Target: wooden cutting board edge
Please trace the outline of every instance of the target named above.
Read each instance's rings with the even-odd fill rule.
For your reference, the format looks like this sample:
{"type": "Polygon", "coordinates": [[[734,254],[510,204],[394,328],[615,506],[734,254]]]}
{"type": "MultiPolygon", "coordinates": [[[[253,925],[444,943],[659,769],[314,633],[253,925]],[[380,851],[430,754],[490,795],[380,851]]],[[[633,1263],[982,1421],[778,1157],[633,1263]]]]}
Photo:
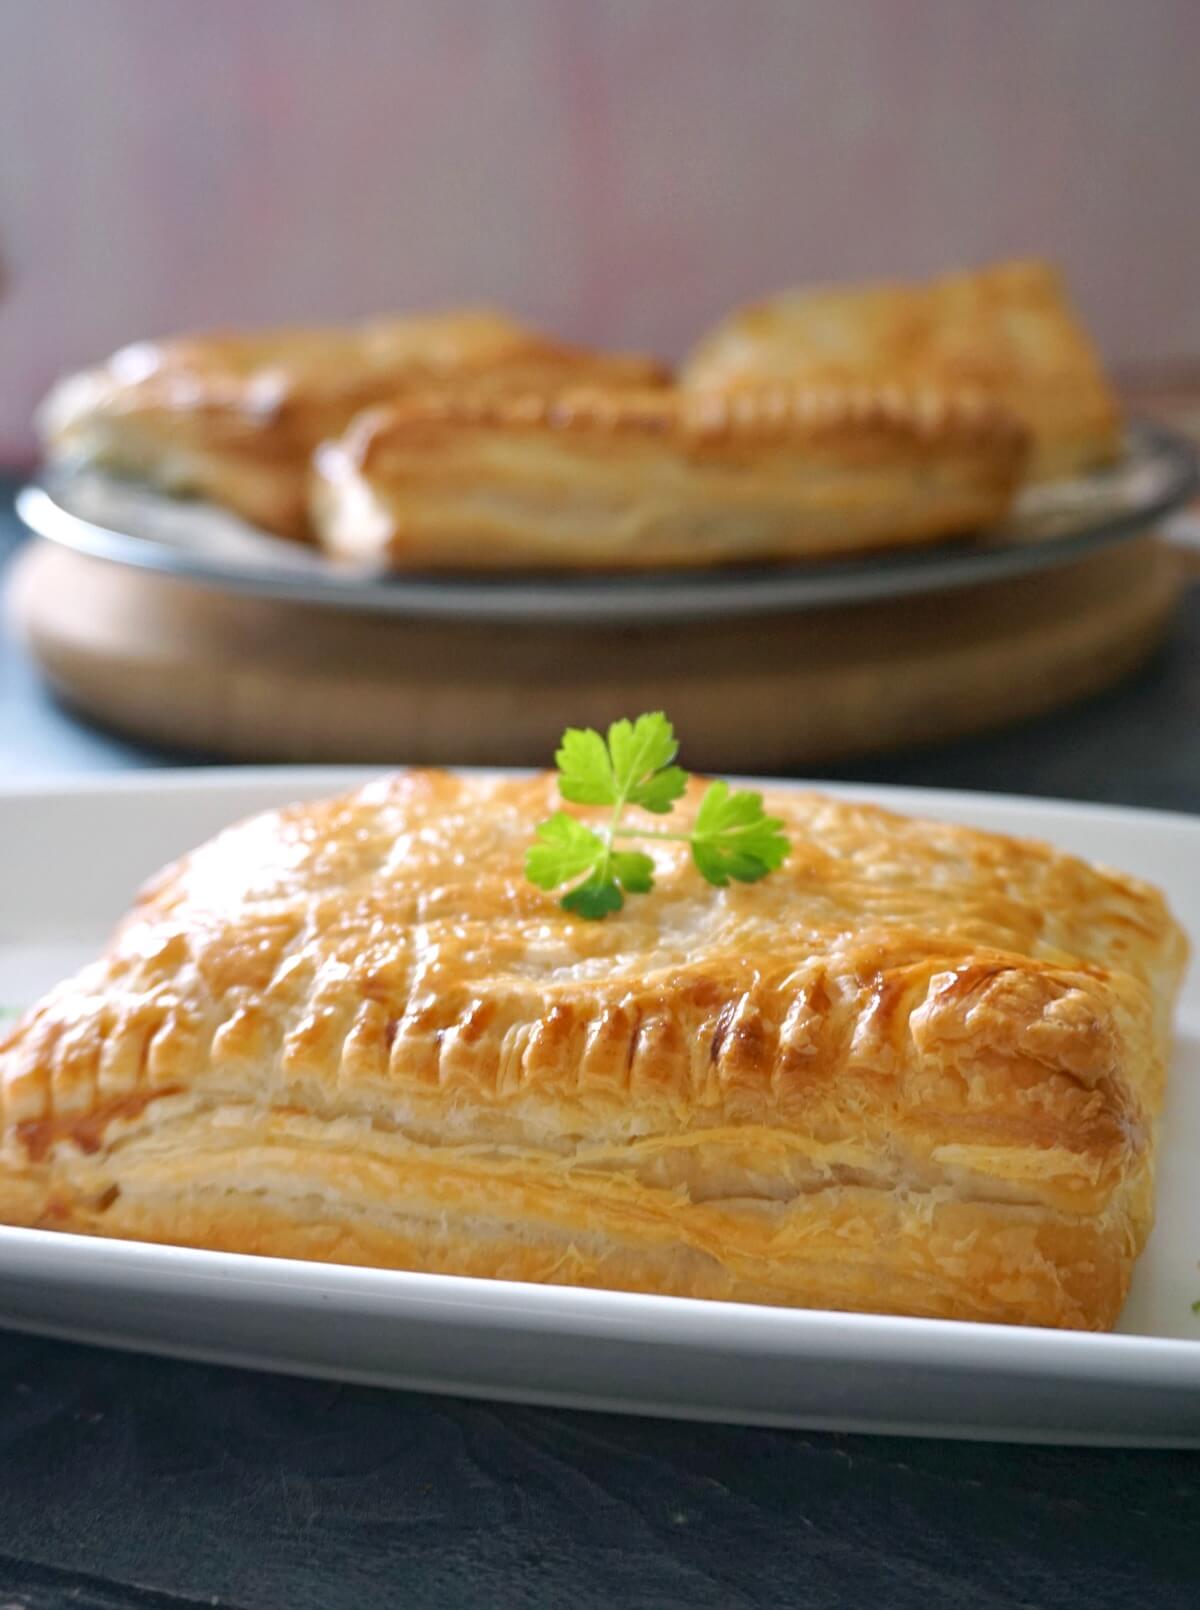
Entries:
{"type": "Polygon", "coordinates": [[[1032,717],[1101,689],[1133,669],[1162,640],[1182,583],[1179,554],[1154,536],[1142,536],[1067,567],[960,591],[824,611],[671,626],[514,628],[405,621],[238,596],[92,559],[37,541],[18,554],[9,580],[7,606],[12,623],[56,693],[76,712],[135,739],[241,761],[504,764],[544,764],[565,724],[597,724],[648,708],[666,708],[686,739],[688,763],[696,768],[768,772],[834,761],[843,756],[943,741],[1032,717]]]}

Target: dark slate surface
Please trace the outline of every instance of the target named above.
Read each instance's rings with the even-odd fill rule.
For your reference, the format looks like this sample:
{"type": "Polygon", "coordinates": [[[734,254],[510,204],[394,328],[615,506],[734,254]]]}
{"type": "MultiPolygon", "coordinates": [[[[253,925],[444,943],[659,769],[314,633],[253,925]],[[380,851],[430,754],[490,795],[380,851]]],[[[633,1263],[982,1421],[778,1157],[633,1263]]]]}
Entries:
{"type": "MultiPolygon", "coordinates": [[[[309,1382],[146,1358],[0,1333],[0,1610],[170,1610],[217,1604],[263,1610],[371,1610],[376,1606],[645,1607],[879,1607],[883,1610],[1149,1610],[1200,1607],[1200,1454],[1008,1447],[748,1430],[489,1405],[309,1382]]],[[[980,742],[838,769],[846,777],[1200,809],[1200,589],[1190,593],[1171,643],[1135,680],[1073,712],[980,742]]],[[[159,765],[165,760],[79,726],[48,700],[13,647],[0,641],[0,775],[159,765]]],[[[0,547],[16,538],[0,523],[0,547]]]]}

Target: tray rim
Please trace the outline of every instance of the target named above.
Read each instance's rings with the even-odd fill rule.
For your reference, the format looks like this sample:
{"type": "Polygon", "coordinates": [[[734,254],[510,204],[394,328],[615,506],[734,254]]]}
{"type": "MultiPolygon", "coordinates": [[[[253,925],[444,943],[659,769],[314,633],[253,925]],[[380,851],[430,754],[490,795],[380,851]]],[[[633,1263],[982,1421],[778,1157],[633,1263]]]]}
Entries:
{"type": "Polygon", "coordinates": [[[968,539],[897,550],[860,559],[699,571],[655,571],[619,576],[509,574],[503,577],[331,575],[329,561],[298,546],[288,557],[295,570],[245,567],[199,555],[154,538],[100,524],[65,508],[55,488],[66,480],[50,471],[31,481],[16,494],[16,511],[23,524],[37,535],[89,557],[171,577],[215,590],[312,606],[416,620],[536,627],[549,624],[648,625],[800,612],[944,592],[1066,566],[1146,531],[1189,502],[1200,486],[1200,449],[1181,433],[1158,423],[1130,421],[1129,440],[1166,461],[1169,482],[1163,492],[1139,506],[1067,533],[1038,540],[972,547],[968,539]]]}

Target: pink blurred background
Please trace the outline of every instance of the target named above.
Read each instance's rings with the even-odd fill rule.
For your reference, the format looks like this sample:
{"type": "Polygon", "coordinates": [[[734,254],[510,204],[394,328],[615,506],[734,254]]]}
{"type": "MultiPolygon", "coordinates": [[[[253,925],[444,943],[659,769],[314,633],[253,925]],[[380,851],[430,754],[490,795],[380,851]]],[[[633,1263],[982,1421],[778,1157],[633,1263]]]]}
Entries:
{"type": "Polygon", "coordinates": [[[467,301],[496,302],[576,338],[677,353],[728,304],[800,279],[922,272],[1028,251],[1059,259],[1111,359],[1139,362],[1200,356],[1200,4],[1192,0],[491,0],[10,0],[0,10],[0,241],[8,288],[0,309],[0,459],[15,463],[30,455],[29,409],[55,375],[141,335],[216,323],[316,319],[467,301]]]}

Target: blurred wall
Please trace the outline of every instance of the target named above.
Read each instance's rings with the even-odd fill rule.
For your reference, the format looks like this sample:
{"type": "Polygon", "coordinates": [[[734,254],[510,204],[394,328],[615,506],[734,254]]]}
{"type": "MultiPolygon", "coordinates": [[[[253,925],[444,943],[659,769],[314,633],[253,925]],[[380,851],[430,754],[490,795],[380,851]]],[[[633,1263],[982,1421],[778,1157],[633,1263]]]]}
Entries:
{"type": "Polygon", "coordinates": [[[802,278],[919,272],[1009,253],[1042,252],[1064,263],[1110,357],[1139,360],[1200,353],[1200,4],[1195,0],[542,0],[5,0],[0,7],[0,250],[7,278],[0,314],[0,459],[29,453],[28,412],[53,375],[142,334],[220,322],[332,317],[471,299],[505,304],[567,335],[676,353],[729,303],[802,278]]]}

